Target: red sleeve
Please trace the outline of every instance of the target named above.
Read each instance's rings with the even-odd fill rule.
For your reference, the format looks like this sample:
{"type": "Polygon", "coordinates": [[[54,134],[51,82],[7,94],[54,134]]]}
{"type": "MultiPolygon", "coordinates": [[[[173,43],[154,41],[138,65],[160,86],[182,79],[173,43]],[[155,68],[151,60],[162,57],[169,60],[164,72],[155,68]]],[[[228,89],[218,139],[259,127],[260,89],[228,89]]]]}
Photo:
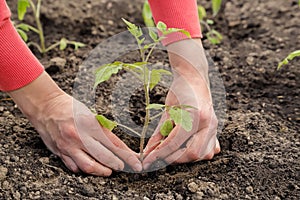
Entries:
{"type": "Polygon", "coordinates": [[[17,89],[22,87],[28,84],[37,78],[44,70],[43,66],[40,63],[36,58],[31,52],[27,46],[22,40],[18,34],[9,18],[10,18],[10,12],[4,0],[0,0],[0,90],[9,91],[17,89]]]}
{"type": "MultiPolygon", "coordinates": [[[[189,32],[192,38],[200,38],[202,37],[199,19],[198,14],[197,4],[196,0],[149,0],[149,2],[155,22],[161,21],[165,23],[169,28],[178,28],[183,29],[189,32]]],[[[169,35],[163,42],[164,45],[166,45],[179,40],[188,39],[185,35],[181,33],[175,33],[169,35]]]]}

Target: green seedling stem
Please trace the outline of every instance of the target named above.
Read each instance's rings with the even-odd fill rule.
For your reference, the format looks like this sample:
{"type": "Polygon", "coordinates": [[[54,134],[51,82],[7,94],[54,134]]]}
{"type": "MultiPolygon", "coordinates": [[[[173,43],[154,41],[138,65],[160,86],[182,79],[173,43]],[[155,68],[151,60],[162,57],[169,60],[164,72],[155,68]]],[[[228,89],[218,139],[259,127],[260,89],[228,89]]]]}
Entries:
{"type": "Polygon", "coordinates": [[[73,45],[75,46],[75,50],[77,50],[79,46],[80,47],[86,46],[82,43],[74,41],[70,41],[64,38],[63,37],[60,41],[53,44],[48,47],[46,47],[45,42],[45,40],[43,28],[40,18],[40,12],[41,8],[42,0],[37,0],[37,1],[36,5],[32,0],[18,0],[18,19],[22,21],[27,11],[28,6],[32,9],[36,27],[23,23],[15,26],[18,32],[26,43],[28,39],[28,38],[27,34],[23,31],[32,31],[39,35],[40,44],[33,42],[32,41],[27,43],[28,46],[33,46],[37,48],[39,52],[44,54],[45,53],[59,46],[60,50],[64,50],[67,46],[68,44],[73,45]]]}
{"type": "Polygon", "coordinates": [[[166,138],[173,128],[173,120],[175,124],[180,124],[185,130],[190,131],[192,127],[192,119],[189,112],[183,109],[192,107],[183,105],[173,106],[167,106],[160,104],[150,104],[150,92],[159,82],[162,75],[171,75],[171,72],[163,69],[149,69],[149,59],[158,43],[162,40],[169,34],[177,32],[180,32],[188,37],[190,37],[189,33],[181,29],[169,28],[162,22],[158,22],[156,27],[162,34],[161,38],[149,27],[149,35],[152,41],[153,42],[145,44],[145,38],[142,29],[134,24],[124,19],[123,20],[127,26],[128,30],[136,40],[141,59],[141,62],[131,63],[125,63],[117,61],[100,66],[95,73],[95,82],[94,89],[99,84],[109,79],[113,74],[117,74],[122,69],[130,72],[142,82],[144,91],[145,101],[145,115],[143,127],[141,134],[126,126],[107,119],[102,115],[97,115],[96,118],[102,126],[111,130],[116,126],[123,127],[141,138],[139,147],[140,155],[140,160],[144,160],[143,150],[144,148],[146,135],[150,121],[160,116],[165,112],[169,112],[171,119],[166,120],[162,125],[161,134],[166,138]],[[160,110],[158,114],[151,116],[151,109],[160,110]]]}

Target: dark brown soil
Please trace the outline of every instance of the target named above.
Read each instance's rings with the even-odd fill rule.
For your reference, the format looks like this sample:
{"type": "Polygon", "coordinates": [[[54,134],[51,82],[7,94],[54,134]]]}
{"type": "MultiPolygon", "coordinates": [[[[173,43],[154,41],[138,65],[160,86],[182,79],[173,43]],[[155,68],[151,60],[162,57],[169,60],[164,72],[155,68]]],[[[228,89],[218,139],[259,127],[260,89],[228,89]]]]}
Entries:
{"type": "MultiPolygon", "coordinates": [[[[226,90],[227,117],[224,127],[219,137],[223,151],[212,160],[167,167],[147,174],[115,173],[110,178],[96,177],[80,174],[74,174],[64,167],[63,163],[47,149],[35,130],[5,93],[0,93],[0,199],[172,199],[300,199],[300,139],[299,135],[300,125],[300,110],[299,87],[300,69],[299,58],[294,60],[280,71],[276,71],[277,63],[291,51],[300,49],[300,9],[296,1],[262,0],[229,0],[224,2],[221,12],[217,17],[214,28],[220,31],[224,37],[222,44],[213,47],[204,37],[204,44],[215,64],[219,68],[226,90]]],[[[53,50],[43,57],[34,51],[46,67],[50,66],[49,73],[62,89],[71,94],[78,67],[97,44],[111,36],[125,30],[125,26],[119,18],[123,17],[142,25],[141,12],[142,0],[123,0],[55,1],[43,0],[42,19],[49,44],[64,36],[87,44],[87,46],[75,52],[70,47],[65,51],[53,50]],[[54,57],[60,57],[66,60],[66,66],[59,71],[49,60],[54,57]]],[[[16,19],[16,0],[7,1],[13,12],[13,19],[16,19]]],[[[108,83],[101,90],[104,96],[111,91],[108,83]]],[[[210,8],[209,1],[200,1],[206,8],[210,8]]],[[[102,108],[105,113],[109,115],[109,109],[102,108]]],[[[33,22],[28,15],[26,21],[33,22]]],[[[31,40],[37,40],[32,33],[31,40]]]]}

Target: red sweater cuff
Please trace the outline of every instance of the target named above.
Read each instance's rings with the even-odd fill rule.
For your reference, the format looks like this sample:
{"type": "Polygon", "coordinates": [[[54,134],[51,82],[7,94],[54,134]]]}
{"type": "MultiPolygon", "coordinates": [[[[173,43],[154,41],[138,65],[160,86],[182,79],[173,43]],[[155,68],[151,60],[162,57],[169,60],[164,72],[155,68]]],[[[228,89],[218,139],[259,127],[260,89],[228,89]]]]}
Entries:
{"type": "MultiPolygon", "coordinates": [[[[149,2],[155,22],[161,21],[165,23],[169,28],[178,28],[183,29],[189,32],[192,38],[202,38],[201,30],[200,25],[198,14],[197,4],[196,0],[149,0],[149,2]]],[[[168,35],[168,37],[161,42],[165,45],[181,40],[188,38],[182,33],[175,33],[168,35]]]]}
{"type": "Polygon", "coordinates": [[[18,34],[13,25],[9,19],[10,13],[6,6],[4,1],[0,0],[0,38],[0,90],[7,91],[15,90],[24,86],[28,84],[37,78],[44,70],[43,66],[39,62],[26,45],[18,34]]]}

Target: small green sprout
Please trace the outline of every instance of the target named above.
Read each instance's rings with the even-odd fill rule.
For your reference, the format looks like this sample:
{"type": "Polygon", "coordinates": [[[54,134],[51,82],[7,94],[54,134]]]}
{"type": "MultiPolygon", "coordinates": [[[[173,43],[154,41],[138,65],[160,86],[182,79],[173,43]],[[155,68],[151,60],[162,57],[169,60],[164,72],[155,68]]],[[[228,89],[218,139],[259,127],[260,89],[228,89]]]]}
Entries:
{"type": "MultiPolygon", "coordinates": [[[[214,24],[214,21],[211,19],[206,19],[207,17],[206,11],[204,7],[200,5],[198,7],[198,13],[200,24],[206,28],[207,30],[207,32],[205,34],[210,43],[215,45],[220,44],[223,38],[222,34],[216,30],[212,28],[211,27],[210,25],[214,24]]],[[[213,9],[214,16],[218,13],[221,5],[222,1],[218,0],[219,1],[212,1],[213,9]],[[216,3],[220,3],[220,4],[219,4],[216,3]]]]}
{"type": "Polygon", "coordinates": [[[222,0],[212,0],[212,6],[213,16],[216,16],[218,13],[220,9],[222,4],[222,0]]]}
{"type": "Polygon", "coordinates": [[[289,62],[290,61],[294,59],[296,57],[300,57],[300,50],[297,50],[291,53],[283,60],[279,63],[277,69],[279,70],[283,65],[287,65],[289,62]]]}
{"type": "Polygon", "coordinates": [[[59,46],[59,50],[64,50],[67,46],[68,45],[73,45],[75,50],[76,50],[80,47],[86,46],[84,44],[79,42],[67,40],[66,38],[62,38],[60,41],[53,44],[48,47],[45,46],[45,41],[43,29],[40,19],[40,12],[42,0],[37,0],[37,4],[36,4],[31,0],[18,0],[18,19],[23,22],[24,17],[27,12],[27,8],[31,8],[33,12],[34,20],[35,18],[36,27],[23,23],[22,23],[15,25],[17,31],[24,41],[27,42],[28,40],[28,36],[26,32],[31,31],[32,31],[39,35],[40,43],[40,44],[33,42],[28,42],[27,45],[36,47],[39,51],[41,53],[45,53],[59,46]]]}
{"type": "Polygon", "coordinates": [[[120,70],[124,70],[133,74],[143,85],[145,100],[145,118],[143,128],[141,133],[139,133],[126,126],[110,120],[101,115],[95,116],[101,125],[111,130],[116,126],[121,126],[132,132],[140,137],[140,159],[143,160],[143,152],[146,134],[150,121],[160,116],[164,113],[168,113],[170,117],[160,126],[160,132],[166,138],[173,128],[173,124],[180,126],[187,131],[191,131],[192,127],[192,122],[193,120],[190,113],[186,109],[192,108],[189,106],[180,105],[172,106],[168,106],[161,104],[150,104],[150,92],[161,80],[162,76],[167,75],[173,75],[170,71],[163,69],[151,69],[148,67],[149,63],[149,59],[155,48],[166,36],[172,33],[180,32],[190,38],[190,34],[186,31],[182,29],[173,28],[169,28],[162,22],[157,23],[156,27],[160,32],[162,36],[158,36],[150,27],[148,33],[152,41],[151,43],[145,43],[145,36],[141,28],[130,22],[124,19],[122,19],[127,26],[128,30],[135,39],[137,43],[141,61],[133,63],[126,63],[118,61],[100,66],[95,72],[95,78],[94,89],[101,83],[108,80],[113,74],[117,74],[120,70]],[[151,116],[151,110],[161,110],[158,114],[151,116]]]}
{"type": "MultiPolygon", "coordinates": [[[[210,43],[215,45],[220,44],[223,38],[221,33],[216,30],[211,28],[210,25],[214,24],[214,21],[210,19],[206,19],[207,17],[206,9],[203,6],[199,5],[198,8],[198,13],[200,24],[206,28],[207,29],[207,33],[205,33],[206,36],[210,43]]],[[[148,1],[146,0],[143,5],[142,15],[144,20],[145,25],[149,27],[154,27],[154,22],[152,16],[152,14],[148,1]]],[[[220,10],[222,4],[222,0],[212,0],[211,3],[212,3],[212,7],[213,17],[217,15],[220,10]]]]}
{"type": "Polygon", "coordinates": [[[147,0],[146,0],[143,5],[142,14],[143,19],[146,26],[149,27],[155,27],[155,24],[152,17],[152,13],[150,7],[150,6],[147,0]]]}

